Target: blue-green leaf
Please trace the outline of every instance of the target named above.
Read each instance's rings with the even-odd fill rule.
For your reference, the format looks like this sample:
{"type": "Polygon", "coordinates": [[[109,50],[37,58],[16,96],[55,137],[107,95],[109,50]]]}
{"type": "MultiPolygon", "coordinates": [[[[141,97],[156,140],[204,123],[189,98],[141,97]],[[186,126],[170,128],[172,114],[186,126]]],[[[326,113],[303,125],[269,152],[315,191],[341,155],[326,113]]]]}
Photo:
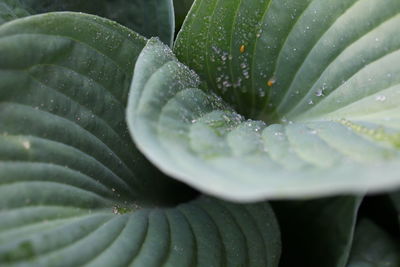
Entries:
{"type": "Polygon", "coordinates": [[[378,5],[375,0],[323,0],[291,1],[265,0],[233,1],[196,0],[175,44],[175,51],[180,62],[165,48],[152,42],[140,57],[131,89],[135,99],[129,108],[131,119],[131,131],[142,151],[166,173],[205,192],[229,199],[250,201],[271,198],[296,198],[348,193],[375,192],[398,188],[400,184],[400,122],[399,118],[400,90],[400,37],[400,1],[390,0],[383,5],[378,5]],[[183,64],[193,69],[199,76],[188,70],[183,64]]]}

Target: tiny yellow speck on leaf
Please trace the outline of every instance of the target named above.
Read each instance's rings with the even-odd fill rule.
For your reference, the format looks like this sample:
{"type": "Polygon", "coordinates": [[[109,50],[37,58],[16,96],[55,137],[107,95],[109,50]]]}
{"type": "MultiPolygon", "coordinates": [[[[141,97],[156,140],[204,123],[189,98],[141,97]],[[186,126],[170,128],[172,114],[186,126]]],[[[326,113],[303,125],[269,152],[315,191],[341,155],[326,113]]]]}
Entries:
{"type": "Polygon", "coordinates": [[[268,80],[267,84],[269,87],[273,86],[276,81],[275,78],[272,78],[268,80]]]}
{"type": "Polygon", "coordinates": [[[243,53],[245,52],[245,47],[246,49],[245,45],[241,45],[240,48],[240,52],[243,53]]]}

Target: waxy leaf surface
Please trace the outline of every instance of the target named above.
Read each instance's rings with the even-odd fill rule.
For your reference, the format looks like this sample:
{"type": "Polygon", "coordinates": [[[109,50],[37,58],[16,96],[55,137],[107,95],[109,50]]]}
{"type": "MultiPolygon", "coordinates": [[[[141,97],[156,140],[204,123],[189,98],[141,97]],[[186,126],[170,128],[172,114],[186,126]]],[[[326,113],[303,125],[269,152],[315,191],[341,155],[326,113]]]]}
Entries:
{"type": "Polygon", "coordinates": [[[294,198],[349,193],[373,192],[398,188],[400,181],[400,48],[400,1],[389,0],[383,5],[373,0],[325,0],[289,1],[265,0],[233,1],[196,0],[177,39],[174,50],[178,59],[165,47],[153,40],[139,57],[131,90],[133,99],[128,107],[128,119],[137,144],[145,155],[166,173],[204,192],[232,200],[251,201],[269,198],[294,198]]]}

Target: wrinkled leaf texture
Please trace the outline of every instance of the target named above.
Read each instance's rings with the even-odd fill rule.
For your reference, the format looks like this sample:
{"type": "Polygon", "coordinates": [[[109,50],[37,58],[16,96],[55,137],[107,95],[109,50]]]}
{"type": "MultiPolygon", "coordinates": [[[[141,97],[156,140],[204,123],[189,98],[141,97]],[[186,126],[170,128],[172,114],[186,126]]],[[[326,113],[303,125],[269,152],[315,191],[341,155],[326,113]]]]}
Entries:
{"type": "Polygon", "coordinates": [[[204,196],[200,196],[188,202],[177,205],[168,201],[185,193],[181,187],[164,176],[146,161],[131,142],[125,121],[125,107],[135,61],[147,40],[114,22],[95,16],[64,12],[32,16],[11,21],[0,25],[0,259],[1,266],[227,266],[277,266],[280,252],[279,228],[269,203],[242,205],[229,203],[204,196]]]}

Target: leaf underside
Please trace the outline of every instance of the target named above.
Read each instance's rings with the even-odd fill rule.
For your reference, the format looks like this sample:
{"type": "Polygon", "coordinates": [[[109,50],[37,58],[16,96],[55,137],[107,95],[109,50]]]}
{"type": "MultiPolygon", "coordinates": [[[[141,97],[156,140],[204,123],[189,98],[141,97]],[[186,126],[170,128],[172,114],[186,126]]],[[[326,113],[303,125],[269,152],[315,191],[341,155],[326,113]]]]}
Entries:
{"type": "Polygon", "coordinates": [[[243,1],[197,0],[194,4],[177,39],[174,50],[178,59],[168,49],[155,40],[151,40],[140,56],[136,66],[128,112],[128,121],[137,144],[143,153],[164,172],[207,193],[232,200],[251,201],[269,198],[296,198],[348,193],[373,192],[398,188],[400,181],[400,67],[398,63],[400,59],[400,1],[389,0],[383,6],[373,0],[243,1]],[[186,68],[183,64],[194,70],[198,75],[186,68]]]}
{"type": "Polygon", "coordinates": [[[94,16],[64,12],[39,15],[15,20],[0,26],[0,258],[0,266],[129,266],[235,266],[236,262],[244,266],[277,266],[280,252],[279,230],[272,210],[268,204],[237,205],[203,196],[184,204],[173,207],[165,198],[174,198],[176,185],[160,173],[143,158],[131,141],[125,121],[125,107],[135,61],[146,42],[144,38],[114,22],[94,16]],[[154,208],[155,198],[160,201],[154,208]]]}

